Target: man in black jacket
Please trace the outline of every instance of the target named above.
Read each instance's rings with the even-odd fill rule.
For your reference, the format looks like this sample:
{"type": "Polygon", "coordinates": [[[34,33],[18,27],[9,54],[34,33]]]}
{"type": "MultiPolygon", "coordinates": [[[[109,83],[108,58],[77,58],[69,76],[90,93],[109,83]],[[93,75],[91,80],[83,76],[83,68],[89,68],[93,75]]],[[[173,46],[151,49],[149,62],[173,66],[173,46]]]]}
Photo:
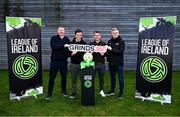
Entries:
{"type": "MultiPolygon", "coordinates": [[[[83,58],[84,52],[80,52],[74,51],[71,53],[71,62],[70,67],[72,79],[72,95],[71,93],[70,98],[75,98],[75,97],[77,93],[77,81],[78,75],[80,71],[80,64],[82,60],[83,62],[83,58]]],[[[83,45],[87,43],[82,39],[83,32],[79,29],[78,28],[75,32],[75,37],[71,42],[71,44],[83,44],[83,45]]]]}
{"type": "Polygon", "coordinates": [[[120,84],[119,89],[120,90],[119,93],[118,98],[121,99],[123,98],[124,81],[123,74],[124,58],[123,55],[124,57],[125,44],[124,39],[123,41],[119,34],[119,30],[117,28],[113,28],[112,31],[112,37],[108,42],[108,59],[107,57],[109,64],[109,68],[111,79],[111,89],[107,94],[107,96],[113,95],[115,94],[114,90],[115,92],[115,87],[116,81],[115,76],[117,71],[119,82],[119,86],[120,84]]]}
{"type": "MultiPolygon", "coordinates": [[[[102,52],[93,52],[93,59],[95,63],[95,74],[97,70],[98,72],[99,80],[100,92],[99,94],[103,97],[105,97],[104,90],[103,92],[104,86],[104,78],[105,66],[104,62],[105,64],[104,54],[106,53],[102,52]]],[[[91,45],[100,46],[104,46],[107,44],[101,40],[101,33],[99,31],[95,31],[94,34],[94,41],[89,44],[91,45]]]]}
{"type": "Polygon", "coordinates": [[[53,91],[54,83],[55,78],[58,71],[59,69],[60,71],[61,79],[61,83],[62,95],[66,97],[68,96],[66,90],[66,84],[67,68],[67,60],[69,51],[67,47],[66,49],[66,45],[70,44],[70,40],[64,35],[65,31],[64,27],[60,26],[57,31],[57,35],[53,36],[50,41],[50,45],[52,50],[51,53],[51,58],[50,71],[49,76],[48,93],[46,99],[50,99],[51,96],[53,91]]]}

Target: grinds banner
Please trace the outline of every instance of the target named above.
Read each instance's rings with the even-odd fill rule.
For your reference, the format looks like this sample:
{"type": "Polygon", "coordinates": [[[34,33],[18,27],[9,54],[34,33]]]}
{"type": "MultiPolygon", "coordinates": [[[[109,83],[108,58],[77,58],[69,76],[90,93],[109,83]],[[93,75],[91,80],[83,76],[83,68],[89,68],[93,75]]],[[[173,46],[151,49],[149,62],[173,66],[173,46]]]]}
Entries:
{"type": "Polygon", "coordinates": [[[6,17],[6,27],[7,39],[8,59],[9,78],[10,98],[11,99],[16,99],[20,100],[22,97],[33,96],[37,97],[36,96],[43,93],[42,80],[42,74],[41,53],[41,18],[37,18],[17,17],[6,17]]]}
{"type": "Polygon", "coordinates": [[[139,30],[138,53],[136,75],[136,89],[135,96],[136,98],[140,98],[143,100],[150,100],[159,102],[163,104],[164,103],[171,103],[171,87],[172,71],[173,49],[174,38],[175,32],[176,20],[176,16],[168,16],[166,17],[152,17],[140,18],[139,29],[139,30]]]}

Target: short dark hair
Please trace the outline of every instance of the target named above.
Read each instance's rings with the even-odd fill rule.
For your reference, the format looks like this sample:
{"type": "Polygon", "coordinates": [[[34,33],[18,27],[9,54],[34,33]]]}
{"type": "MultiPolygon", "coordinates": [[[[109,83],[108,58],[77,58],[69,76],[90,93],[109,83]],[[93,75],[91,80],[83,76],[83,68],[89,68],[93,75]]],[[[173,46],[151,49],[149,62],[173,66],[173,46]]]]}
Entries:
{"type": "Polygon", "coordinates": [[[80,32],[83,33],[81,29],[76,29],[75,32],[75,34],[80,32]]]}
{"type": "Polygon", "coordinates": [[[102,34],[101,33],[100,31],[94,31],[94,35],[96,33],[102,34]]]}
{"type": "Polygon", "coordinates": [[[63,25],[59,25],[58,28],[64,28],[64,26],[63,25]]]}

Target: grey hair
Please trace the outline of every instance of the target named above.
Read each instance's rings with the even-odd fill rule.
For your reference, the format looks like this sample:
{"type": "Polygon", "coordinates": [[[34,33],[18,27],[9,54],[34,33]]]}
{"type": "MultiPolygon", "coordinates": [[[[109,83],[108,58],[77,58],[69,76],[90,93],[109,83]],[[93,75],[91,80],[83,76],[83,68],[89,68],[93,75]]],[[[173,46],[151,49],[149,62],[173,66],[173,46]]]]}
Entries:
{"type": "Polygon", "coordinates": [[[113,32],[114,31],[118,31],[119,32],[118,28],[112,28],[111,32],[112,31],[113,32]]]}

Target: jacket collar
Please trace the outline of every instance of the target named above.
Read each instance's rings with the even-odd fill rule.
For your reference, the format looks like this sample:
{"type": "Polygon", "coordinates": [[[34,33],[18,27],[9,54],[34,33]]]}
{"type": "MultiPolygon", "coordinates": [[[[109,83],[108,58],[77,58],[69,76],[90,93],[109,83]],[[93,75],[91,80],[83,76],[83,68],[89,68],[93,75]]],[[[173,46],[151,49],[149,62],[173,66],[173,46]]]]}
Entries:
{"type": "Polygon", "coordinates": [[[119,36],[115,39],[111,38],[111,41],[121,40],[121,37],[119,36]]]}
{"type": "Polygon", "coordinates": [[[75,43],[84,43],[84,40],[82,38],[80,42],[76,42],[76,38],[74,38],[73,41],[75,43]]]}
{"type": "Polygon", "coordinates": [[[102,41],[101,40],[97,43],[94,39],[94,43],[97,44],[101,43],[102,41]]]}

